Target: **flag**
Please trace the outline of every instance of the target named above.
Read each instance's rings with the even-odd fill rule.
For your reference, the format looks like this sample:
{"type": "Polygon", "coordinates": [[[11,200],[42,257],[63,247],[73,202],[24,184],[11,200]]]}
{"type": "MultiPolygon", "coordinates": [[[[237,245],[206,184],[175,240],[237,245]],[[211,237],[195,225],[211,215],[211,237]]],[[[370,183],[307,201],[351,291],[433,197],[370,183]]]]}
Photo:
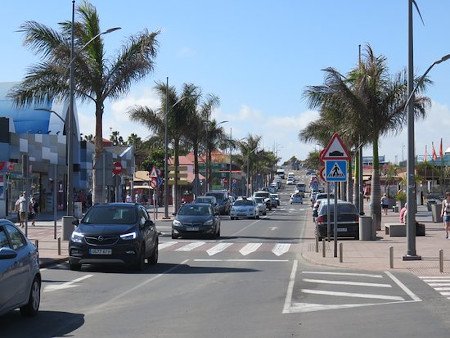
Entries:
{"type": "Polygon", "coordinates": [[[424,161],[425,162],[427,162],[427,145],[425,145],[424,161]]]}
{"type": "Polygon", "coordinates": [[[443,151],[443,146],[442,139],[441,137],[440,144],[439,155],[442,160],[443,158],[443,154],[444,156],[443,151]]]}
{"type": "Polygon", "coordinates": [[[435,149],[433,141],[432,143],[432,157],[433,161],[436,161],[437,159],[437,155],[435,149]]]}

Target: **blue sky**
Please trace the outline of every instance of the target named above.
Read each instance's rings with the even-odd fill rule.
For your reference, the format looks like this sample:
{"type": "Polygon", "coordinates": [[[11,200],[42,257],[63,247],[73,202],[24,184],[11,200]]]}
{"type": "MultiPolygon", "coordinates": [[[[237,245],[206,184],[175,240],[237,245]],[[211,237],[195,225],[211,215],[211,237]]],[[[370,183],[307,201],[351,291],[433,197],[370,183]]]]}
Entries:
{"type": "MultiPolygon", "coordinates": [[[[118,130],[125,139],[132,131],[145,139],[151,132],[127,119],[126,109],[136,104],[156,108],[160,102],[152,90],[156,81],[164,81],[169,76],[169,83],[180,89],[183,83],[193,83],[201,87],[204,93],[217,95],[222,102],[212,115],[219,121],[227,120],[223,127],[236,138],[242,138],[250,134],[262,136],[264,149],[275,151],[284,161],[294,155],[303,160],[317,145],[301,143],[298,139],[298,132],[319,115],[308,108],[302,95],[306,86],[323,84],[323,68],[333,67],[345,74],[358,62],[358,45],[370,44],[377,55],[385,55],[392,75],[407,66],[407,0],[204,0],[170,0],[160,1],[138,0],[120,1],[108,0],[92,0],[100,15],[102,30],[120,25],[120,30],[104,36],[107,57],[113,56],[128,37],[144,29],[161,31],[155,71],[145,79],[133,85],[130,92],[118,100],[106,104],[103,127],[103,136],[109,136],[111,130],[118,130]]],[[[21,81],[28,67],[39,60],[30,50],[22,46],[22,35],[16,31],[24,21],[34,20],[57,29],[57,23],[71,18],[72,0],[46,0],[34,1],[17,0],[2,2],[0,26],[0,44],[3,48],[0,57],[0,81],[21,81]]],[[[450,52],[450,19],[450,2],[443,0],[416,0],[420,8],[425,24],[414,13],[414,67],[416,75],[420,75],[436,60],[450,52]]],[[[429,76],[434,83],[425,93],[432,99],[432,107],[427,111],[427,119],[415,123],[416,155],[423,155],[426,144],[431,155],[431,141],[437,149],[442,136],[444,148],[450,147],[450,110],[450,61],[434,67],[429,76]]],[[[380,141],[380,155],[385,155],[387,160],[394,162],[407,158],[407,136],[405,131],[396,137],[386,136],[380,141]]],[[[94,134],[94,108],[83,104],[79,109],[81,133],[94,134]]],[[[371,155],[371,149],[367,148],[364,155],[371,155]]]]}

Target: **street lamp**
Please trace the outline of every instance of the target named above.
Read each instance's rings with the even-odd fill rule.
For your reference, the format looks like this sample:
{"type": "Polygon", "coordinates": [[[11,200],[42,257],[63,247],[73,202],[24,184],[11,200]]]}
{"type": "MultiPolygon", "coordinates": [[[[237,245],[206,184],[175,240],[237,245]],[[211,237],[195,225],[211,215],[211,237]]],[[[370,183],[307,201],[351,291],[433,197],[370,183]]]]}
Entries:
{"type": "MultiPolygon", "coordinates": [[[[409,95],[405,105],[405,109],[408,109],[408,137],[407,160],[407,202],[409,210],[407,220],[407,244],[408,246],[406,255],[403,256],[403,260],[419,260],[422,258],[416,254],[416,222],[415,218],[416,206],[416,202],[414,194],[415,192],[415,185],[414,174],[415,170],[414,141],[414,111],[413,102],[414,95],[418,88],[423,82],[427,75],[434,66],[450,59],[450,54],[448,54],[431,64],[417,82],[414,89],[412,83],[413,78],[412,69],[412,65],[409,70],[408,83],[408,89],[409,95]]],[[[409,53],[413,53],[411,49],[409,53]]],[[[410,58],[412,63],[412,55],[410,58]]]]}
{"type": "MultiPolygon", "coordinates": [[[[165,102],[164,125],[164,215],[163,219],[169,219],[168,210],[168,200],[169,190],[168,179],[169,181],[168,174],[168,111],[169,113],[168,106],[168,90],[169,86],[168,81],[168,77],[166,77],[166,98],[165,102]]],[[[172,105],[171,108],[172,109],[183,100],[187,97],[183,96],[172,105]]],[[[174,204],[174,200],[172,203],[174,204]]]]}
{"type": "MultiPolygon", "coordinates": [[[[73,131],[74,107],[74,61],[76,57],[74,49],[74,37],[75,15],[75,0],[72,0],[72,13],[71,36],[70,65],[69,63],[70,70],[69,87],[69,106],[66,138],[67,136],[67,161],[68,165],[67,172],[67,208],[66,212],[67,216],[73,216],[73,142],[72,129],[73,131]]],[[[99,33],[86,42],[76,53],[80,52],[101,35],[107,34],[115,31],[121,29],[120,27],[115,27],[99,33]]]]}

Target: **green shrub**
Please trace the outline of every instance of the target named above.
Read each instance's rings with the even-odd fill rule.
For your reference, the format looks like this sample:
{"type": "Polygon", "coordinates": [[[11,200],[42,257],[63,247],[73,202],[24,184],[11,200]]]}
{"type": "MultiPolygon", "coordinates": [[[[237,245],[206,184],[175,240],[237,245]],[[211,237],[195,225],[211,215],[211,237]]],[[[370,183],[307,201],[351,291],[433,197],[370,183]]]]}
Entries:
{"type": "Polygon", "coordinates": [[[397,201],[404,202],[406,202],[407,198],[407,197],[406,193],[402,190],[398,191],[395,197],[397,201]]]}

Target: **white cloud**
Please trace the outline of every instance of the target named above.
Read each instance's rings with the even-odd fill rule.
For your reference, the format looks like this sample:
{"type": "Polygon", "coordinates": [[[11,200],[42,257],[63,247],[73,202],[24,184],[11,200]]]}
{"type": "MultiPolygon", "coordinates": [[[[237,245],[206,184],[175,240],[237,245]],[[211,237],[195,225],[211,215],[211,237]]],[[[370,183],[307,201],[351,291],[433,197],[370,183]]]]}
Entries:
{"type": "Polygon", "coordinates": [[[177,52],[178,57],[183,58],[190,58],[195,56],[196,54],[195,50],[189,47],[183,47],[177,52]]]}

